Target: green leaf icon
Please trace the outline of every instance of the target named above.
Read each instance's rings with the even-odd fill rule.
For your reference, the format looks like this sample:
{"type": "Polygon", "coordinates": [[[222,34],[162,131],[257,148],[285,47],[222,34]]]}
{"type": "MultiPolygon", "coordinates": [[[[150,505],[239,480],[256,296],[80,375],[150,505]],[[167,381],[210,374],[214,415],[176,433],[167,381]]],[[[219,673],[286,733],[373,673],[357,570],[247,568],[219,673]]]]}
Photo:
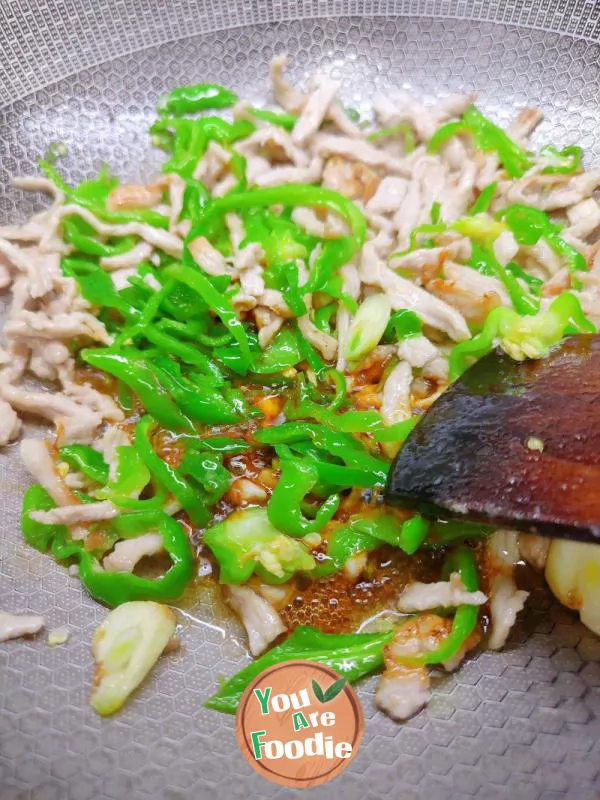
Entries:
{"type": "Polygon", "coordinates": [[[333,683],[325,692],[323,702],[328,702],[334,699],[343,689],[346,684],[346,678],[340,678],[333,683]]]}
{"type": "Polygon", "coordinates": [[[313,692],[318,701],[322,703],[326,702],[324,694],[320,686],[317,681],[313,679],[312,682],[312,686],[313,692]]]}
{"type": "Polygon", "coordinates": [[[312,684],[313,693],[319,702],[326,703],[334,699],[343,689],[346,683],[346,678],[340,678],[330,685],[325,693],[316,680],[313,679],[312,684]]]}

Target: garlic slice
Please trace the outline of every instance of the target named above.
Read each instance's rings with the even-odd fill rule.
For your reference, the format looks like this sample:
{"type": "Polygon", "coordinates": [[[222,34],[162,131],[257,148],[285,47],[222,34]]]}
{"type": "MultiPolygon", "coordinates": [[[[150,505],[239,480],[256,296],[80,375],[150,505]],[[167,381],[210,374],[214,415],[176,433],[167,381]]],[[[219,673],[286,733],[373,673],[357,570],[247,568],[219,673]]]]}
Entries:
{"type": "Polygon", "coordinates": [[[551,544],[546,563],[545,577],[554,595],[567,607],[579,611],[582,623],[595,633],[600,636],[600,547],[596,544],[590,544],[558,539],[554,539],[551,544]]]}
{"type": "Polygon", "coordinates": [[[175,631],[176,625],[176,615],[166,606],[150,601],[126,602],[110,612],[95,633],[92,642],[92,652],[96,661],[96,669],[90,703],[97,713],[104,716],[114,713],[123,705],[129,696],[140,684],[153,667],[175,631]]]}
{"type": "Polygon", "coordinates": [[[344,357],[349,361],[357,361],[375,348],[379,343],[384,333],[390,318],[391,310],[391,302],[385,293],[369,295],[359,307],[350,325],[347,336],[344,351],[344,357]]]}

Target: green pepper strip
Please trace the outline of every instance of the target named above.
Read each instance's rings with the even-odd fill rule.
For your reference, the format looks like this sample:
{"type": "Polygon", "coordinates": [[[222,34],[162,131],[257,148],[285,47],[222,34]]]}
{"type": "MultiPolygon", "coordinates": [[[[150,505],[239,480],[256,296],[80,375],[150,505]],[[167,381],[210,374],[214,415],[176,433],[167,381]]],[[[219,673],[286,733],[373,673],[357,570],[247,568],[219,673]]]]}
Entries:
{"type": "Polygon", "coordinates": [[[359,306],[358,302],[348,293],[343,291],[344,277],[340,274],[336,274],[329,278],[324,285],[321,291],[341,303],[352,314],[356,314],[358,310],[359,306]]]}
{"type": "Polygon", "coordinates": [[[69,529],[64,525],[48,525],[32,520],[28,514],[32,511],[48,511],[56,508],[56,504],[43,487],[37,483],[28,488],[24,494],[21,515],[21,526],[25,540],[29,545],[42,552],[50,550],[55,557],[60,560],[74,556],[78,556],[85,546],[82,541],[73,541],[70,537],[69,529]]]}
{"type": "MultiPolygon", "coordinates": [[[[395,661],[410,666],[417,666],[443,663],[456,656],[476,627],[479,615],[479,607],[464,604],[457,607],[454,616],[451,630],[448,635],[437,648],[432,651],[414,656],[396,657],[395,661]]],[[[473,552],[466,546],[461,546],[449,554],[444,566],[443,574],[446,581],[453,572],[458,572],[465,587],[468,592],[474,592],[478,590],[479,586],[477,566],[473,552]]]]}
{"type": "Polygon", "coordinates": [[[318,309],[314,313],[314,324],[322,332],[329,334],[331,333],[331,319],[337,312],[338,308],[335,303],[331,303],[318,309]]]}
{"type": "Polygon", "coordinates": [[[99,490],[96,494],[97,499],[109,499],[119,506],[122,499],[127,506],[130,499],[136,500],[150,481],[151,475],[141,459],[138,449],[133,446],[120,446],[116,448],[117,464],[115,479],[107,483],[106,487],[99,490]]]}
{"type": "Polygon", "coordinates": [[[212,383],[216,386],[222,386],[225,382],[223,375],[217,364],[196,347],[190,346],[180,341],[161,330],[156,326],[148,326],[140,332],[147,340],[159,347],[166,352],[178,356],[180,360],[186,363],[199,368],[204,373],[212,378],[212,383]]]}
{"type": "Polygon", "coordinates": [[[348,681],[353,682],[383,665],[383,650],[385,645],[390,642],[393,635],[393,631],[371,634],[327,634],[307,626],[298,626],[285,641],[262,655],[224,683],[216,693],[206,701],[205,707],[214,710],[234,714],[245,688],[264,670],[276,664],[297,659],[314,661],[327,665],[342,674],[348,681]]]}
{"type": "Polygon", "coordinates": [[[204,332],[206,325],[197,320],[191,320],[185,323],[165,318],[156,322],[156,327],[162,331],[166,332],[170,332],[184,338],[191,339],[208,348],[214,348],[230,344],[233,338],[228,331],[220,334],[209,334],[204,332]]]}
{"type": "Polygon", "coordinates": [[[207,505],[212,505],[218,502],[229,488],[232,480],[232,475],[221,463],[221,456],[214,453],[189,450],[185,455],[179,467],[178,471],[193,478],[204,488],[207,493],[205,501],[207,505]]]}
{"type": "Polygon", "coordinates": [[[174,286],[174,281],[168,281],[156,292],[151,294],[146,304],[133,323],[124,327],[113,343],[113,347],[118,348],[128,341],[145,332],[151,324],[165,298],[172,293],[174,286]]]}
{"type": "Polygon", "coordinates": [[[350,523],[335,529],[329,540],[327,550],[327,560],[322,560],[312,574],[316,577],[325,576],[341,570],[348,559],[360,552],[369,552],[378,548],[384,543],[400,548],[408,555],[414,554],[421,546],[428,535],[429,524],[419,514],[401,523],[395,515],[382,514],[368,517],[356,516],[350,523]]]}
{"type": "Polygon", "coordinates": [[[98,483],[103,484],[108,480],[109,468],[105,462],[101,453],[89,446],[77,444],[62,446],[59,451],[59,456],[61,460],[65,462],[73,469],[81,472],[98,483]]]}
{"type": "MultiPolygon", "coordinates": [[[[253,124],[246,120],[230,123],[216,116],[208,116],[197,119],[182,119],[174,117],[163,117],[151,126],[150,130],[153,135],[174,132],[171,159],[163,165],[163,172],[176,172],[188,182],[193,180],[192,174],[198,161],[204,154],[210,141],[214,140],[226,148],[238,139],[248,136],[254,129],[253,124]]],[[[232,154],[231,170],[238,173],[237,178],[241,177],[239,173],[244,171],[244,160],[238,155],[232,154]]]]}
{"type": "Polygon", "coordinates": [[[293,444],[311,439],[315,446],[345,463],[347,467],[352,467],[363,471],[371,479],[365,485],[379,485],[385,483],[389,466],[387,462],[369,454],[361,443],[351,435],[331,431],[320,425],[315,425],[307,423],[294,422],[263,429],[255,432],[254,437],[259,443],[268,445],[293,444]]]}
{"type": "Polygon", "coordinates": [[[340,572],[348,561],[358,554],[371,552],[381,546],[382,542],[365,531],[353,529],[352,524],[335,529],[329,538],[327,545],[327,554],[317,554],[317,565],[311,574],[315,578],[326,577],[340,572]]]}
{"type": "MultiPolygon", "coordinates": [[[[567,264],[567,268],[572,272],[579,271],[586,271],[588,266],[584,256],[579,251],[560,236],[557,232],[553,232],[545,237],[550,247],[559,255],[565,258],[567,264]]],[[[581,288],[581,282],[575,280],[572,285],[576,288],[581,288]]]]}
{"type": "Polygon", "coordinates": [[[170,393],[178,405],[194,421],[212,425],[225,424],[232,424],[240,420],[240,411],[228,393],[232,390],[217,388],[211,379],[203,374],[188,372],[187,376],[183,376],[179,364],[167,356],[161,355],[154,359],[152,367],[160,382],[170,393]]]}
{"type": "MultiPolygon", "coordinates": [[[[230,156],[230,161],[229,165],[231,173],[237,178],[237,182],[228,193],[232,193],[245,191],[247,187],[246,169],[247,165],[246,158],[239,153],[229,148],[230,156]]],[[[229,256],[229,252],[224,254],[229,256]]]]}
{"type": "Polygon", "coordinates": [[[382,443],[404,441],[419,421],[420,417],[414,416],[410,418],[394,424],[388,427],[383,427],[379,430],[376,430],[373,434],[375,441],[382,443]]]}
{"type": "Polygon", "coordinates": [[[478,146],[485,151],[495,150],[500,160],[510,177],[515,178],[520,177],[531,167],[531,163],[525,151],[520,147],[501,129],[484,116],[475,106],[471,105],[464,113],[462,118],[464,123],[473,135],[478,146]]]}
{"type": "Polygon", "coordinates": [[[542,238],[546,240],[549,246],[559,255],[565,258],[568,268],[571,272],[588,269],[587,263],[583,255],[563,239],[560,235],[561,227],[551,221],[544,212],[521,204],[514,204],[499,212],[498,216],[504,220],[511,230],[517,242],[522,245],[533,246],[542,238]]]}
{"type": "Polygon", "coordinates": [[[145,354],[125,349],[119,352],[99,348],[97,349],[85,349],[80,352],[82,359],[87,363],[120,379],[136,393],[147,411],[157,418],[164,426],[170,429],[181,429],[194,430],[190,421],[177,407],[169,393],[161,384],[151,366],[144,361],[145,354]],[[137,355],[136,359],[133,354],[137,355]]]}
{"type": "MultiPolygon", "coordinates": [[[[207,304],[220,318],[240,347],[240,360],[246,369],[252,364],[253,359],[246,332],[241,322],[236,315],[230,302],[223,294],[216,290],[210,281],[196,266],[173,265],[165,269],[165,274],[185,284],[198,293],[207,304]]],[[[192,240],[188,237],[186,244],[187,257],[194,263],[192,258],[187,249],[187,242],[192,240]]]]}
{"type": "Polygon", "coordinates": [[[186,534],[177,522],[163,513],[155,511],[142,514],[141,523],[133,531],[133,536],[150,527],[157,527],[165,549],[173,564],[160,578],[148,579],[129,573],[104,572],[97,559],[85,549],[84,542],[70,540],[66,526],[43,525],[30,519],[29,512],[36,510],[49,510],[57,506],[44,489],[37,484],[28,489],[24,497],[22,513],[22,525],[26,541],[39,550],[47,551],[49,547],[58,560],[74,557],[79,560],[79,578],[93,598],[109,606],[116,606],[132,600],[174,601],[180,597],[187,584],[194,576],[194,560],[186,534]]]}
{"type": "Polygon", "coordinates": [[[345,376],[338,369],[330,369],[325,372],[323,377],[327,380],[332,382],[334,387],[334,397],[327,405],[327,410],[331,413],[339,411],[346,401],[347,393],[347,385],[345,376]]]}
{"type": "Polygon", "coordinates": [[[474,203],[469,210],[468,214],[473,216],[478,214],[487,212],[494,198],[497,188],[497,182],[493,182],[483,189],[474,203]]]}
{"type": "Polygon", "coordinates": [[[334,240],[326,241],[312,268],[308,281],[303,287],[305,293],[312,293],[323,288],[330,277],[354,255],[363,245],[366,237],[367,227],[365,218],[355,204],[337,192],[319,187],[302,184],[290,184],[273,188],[257,189],[243,193],[233,193],[217,199],[207,209],[202,225],[191,231],[186,239],[186,243],[201,235],[206,235],[213,223],[229,211],[240,211],[244,209],[277,205],[292,206],[309,206],[328,209],[339,215],[349,223],[352,235],[334,240]]]}
{"type": "Polygon", "coordinates": [[[431,220],[434,225],[440,224],[441,220],[441,204],[437,201],[433,201],[430,211],[430,216],[431,220]]]}
{"type": "Polygon", "coordinates": [[[382,338],[385,343],[397,341],[421,335],[423,326],[421,321],[416,313],[407,309],[399,309],[391,315],[382,338]]]}
{"type": "Polygon", "coordinates": [[[234,341],[230,346],[215,348],[212,355],[226,368],[236,373],[240,377],[246,375],[246,367],[241,355],[239,346],[234,341]]]}
{"type": "Polygon", "coordinates": [[[416,515],[408,520],[400,522],[397,517],[391,514],[381,514],[377,516],[357,517],[351,522],[349,527],[353,530],[367,533],[377,540],[399,548],[411,556],[419,548],[426,538],[430,525],[420,515],[416,515]]]}
{"type": "MultiPolygon", "coordinates": [[[[324,461],[311,458],[311,462],[317,471],[319,482],[328,487],[352,488],[356,487],[365,488],[375,488],[381,485],[381,477],[371,471],[361,469],[354,467],[342,466],[324,461]]],[[[299,449],[298,444],[295,449],[299,449]]]]}
{"type": "Polygon", "coordinates": [[[541,291],[544,281],[531,275],[526,272],[520,266],[514,262],[510,262],[505,267],[506,271],[525,283],[528,287],[531,293],[537,297],[541,296],[541,291]]]}
{"type": "Polygon", "coordinates": [[[403,551],[409,555],[414,554],[421,546],[427,537],[429,529],[429,523],[425,521],[422,517],[416,515],[403,523],[398,541],[398,545],[403,551]]]}
{"type": "Polygon", "coordinates": [[[183,200],[182,209],[178,220],[189,220],[193,227],[197,226],[206,207],[211,201],[210,192],[203,183],[191,177],[187,177],[183,200]]]}
{"type": "Polygon", "coordinates": [[[381,474],[372,470],[355,467],[343,466],[326,460],[321,451],[304,441],[285,445],[276,445],[275,450],[279,458],[283,460],[292,460],[297,457],[295,453],[309,460],[311,465],[317,470],[319,485],[313,490],[315,494],[329,494],[334,487],[349,488],[353,487],[374,488],[381,485],[381,474]]]}
{"type": "Polygon", "coordinates": [[[323,418],[322,422],[334,430],[346,433],[366,433],[378,431],[384,427],[384,423],[378,411],[348,411],[338,415],[328,416],[323,418]]]}
{"type": "Polygon", "coordinates": [[[177,87],[168,93],[159,103],[158,110],[160,114],[172,114],[176,116],[195,113],[209,109],[219,109],[228,108],[234,105],[238,99],[237,95],[228,89],[218,84],[203,83],[194,85],[177,87]]]}
{"type": "Polygon", "coordinates": [[[154,512],[165,551],[169,554],[172,565],[164,574],[155,579],[147,579],[134,574],[107,572],[99,569],[99,564],[90,554],[83,550],[79,553],[79,577],[88,591],[96,600],[112,607],[134,600],[174,601],[180,597],[188,583],[193,579],[195,571],[192,551],[185,532],[177,522],[164,513],[154,512]]]}
{"type": "Polygon", "coordinates": [[[447,123],[438,129],[432,136],[427,147],[428,152],[432,154],[438,154],[446,143],[455,136],[461,134],[468,133],[468,130],[463,122],[457,121],[447,123]]]}
{"type": "Polygon", "coordinates": [[[249,209],[244,218],[245,224],[247,220],[252,219],[252,212],[258,212],[260,216],[256,221],[256,225],[248,225],[247,237],[255,236],[265,251],[265,259],[267,266],[271,267],[279,263],[293,262],[297,259],[307,259],[309,252],[316,243],[316,239],[310,236],[301,228],[285,216],[278,216],[266,208],[258,209],[249,209]]]}
{"type": "Polygon", "coordinates": [[[318,376],[327,370],[327,365],[318,352],[314,348],[310,342],[305,338],[296,323],[294,330],[295,332],[297,347],[302,359],[306,361],[310,369],[318,376]]]}
{"type": "Polygon", "coordinates": [[[319,509],[313,520],[306,518],[303,514],[300,506],[304,496],[312,490],[317,483],[319,478],[316,468],[307,461],[281,459],[281,474],[267,506],[268,518],[272,525],[282,532],[295,536],[304,536],[305,534],[321,530],[330,520],[339,508],[340,496],[336,494],[329,497],[319,509]]]}
{"type": "MultiPolygon", "coordinates": [[[[387,462],[371,455],[366,451],[364,445],[351,435],[340,433],[334,433],[321,426],[314,426],[306,425],[305,427],[310,429],[310,437],[315,445],[343,461],[349,466],[372,471],[374,476],[381,478],[386,474],[388,466],[387,462]]],[[[281,425],[277,430],[287,427],[287,425],[281,425]]]]}
{"type": "Polygon", "coordinates": [[[134,408],[134,402],[133,393],[130,388],[123,381],[119,380],[117,382],[117,400],[122,409],[127,412],[132,412],[134,408]]]}
{"type": "Polygon", "coordinates": [[[152,509],[143,508],[136,506],[134,510],[129,513],[120,515],[111,521],[110,525],[117,537],[127,539],[134,538],[156,524],[156,520],[160,518],[161,514],[157,514],[156,510],[152,509]]]}
{"type": "MultiPolygon", "coordinates": [[[[140,499],[122,494],[116,494],[110,498],[114,505],[121,509],[136,513],[160,511],[165,507],[168,499],[168,492],[163,486],[155,486],[153,495],[146,499],[140,499]]],[[[117,486],[117,490],[121,491],[122,487],[131,488],[136,482],[139,486],[143,479],[141,472],[125,484],[125,479],[120,486],[117,486]]],[[[136,488],[131,493],[137,494],[136,488]]],[[[127,516],[131,516],[130,512],[127,516]]]]}
{"type": "Polygon", "coordinates": [[[320,422],[324,422],[331,419],[335,419],[335,413],[346,403],[347,387],[345,376],[336,369],[328,369],[320,373],[318,377],[324,382],[329,380],[333,384],[334,392],[333,398],[327,393],[307,382],[306,383],[300,375],[297,383],[298,387],[298,399],[297,403],[289,402],[285,408],[285,412],[289,420],[298,419],[313,418],[320,422]],[[314,402],[313,397],[319,402],[314,402]]]}
{"type": "Polygon", "coordinates": [[[105,272],[97,265],[85,260],[72,258],[62,258],[61,263],[61,269],[66,276],[71,277],[77,282],[80,291],[84,298],[92,305],[116,309],[123,317],[128,318],[137,314],[137,309],[130,304],[117,291],[109,274],[105,272]]]}
{"type": "Polygon", "coordinates": [[[137,423],[135,431],[135,445],[142,460],[154,478],[172,494],[185,510],[194,524],[198,526],[204,526],[210,520],[210,514],[206,507],[204,494],[195,490],[192,486],[183,476],[179,470],[172,467],[160,458],[155,452],[150,440],[150,430],[156,423],[152,417],[147,415],[137,423]]]}
{"type": "Polygon", "coordinates": [[[537,313],[540,307],[539,299],[530,295],[521,285],[518,280],[511,272],[506,270],[497,260],[492,249],[480,245],[476,242],[472,242],[472,255],[469,265],[483,274],[495,276],[505,287],[515,310],[522,315],[529,315],[537,313]]]}
{"type": "Polygon", "coordinates": [[[443,545],[452,544],[459,540],[484,537],[492,534],[495,529],[493,526],[487,526],[476,523],[472,523],[461,520],[445,520],[439,519],[434,522],[431,527],[429,541],[433,545],[443,545]]]}
{"type": "Polygon", "coordinates": [[[275,262],[265,273],[266,284],[271,288],[278,289],[282,294],[287,305],[295,316],[304,316],[307,312],[307,308],[302,295],[302,290],[299,284],[299,272],[298,267],[295,261],[275,262]]]}
{"type": "Polygon", "coordinates": [[[263,374],[279,373],[295,366],[302,358],[298,347],[295,333],[285,326],[276,336],[271,344],[254,363],[252,370],[254,373],[263,374]]]}
{"type": "MultiPolygon", "coordinates": [[[[439,223],[428,223],[417,226],[411,232],[409,238],[409,248],[406,252],[411,252],[414,250],[424,246],[424,242],[419,242],[419,237],[423,235],[440,234],[448,230],[448,226],[446,224],[437,222],[439,223]]],[[[401,255],[401,252],[392,256],[401,255]]]]}
{"type": "Polygon", "coordinates": [[[583,151],[581,147],[577,146],[568,146],[560,150],[551,145],[546,145],[540,149],[540,156],[549,159],[552,163],[542,170],[542,174],[572,174],[580,168],[583,155],[583,151]]]}
{"type": "Polygon", "coordinates": [[[285,112],[277,112],[267,109],[261,109],[252,107],[247,109],[247,113],[256,119],[281,127],[290,132],[294,127],[298,118],[297,115],[285,112]]]}
{"type": "Polygon", "coordinates": [[[63,223],[64,239],[77,250],[88,255],[103,257],[110,257],[122,254],[132,249],[136,241],[134,237],[124,237],[116,244],[108,244],[100,240],[82,232],[73,218],[64,218],[63,223]]]}
{"type": "Polygon", "coordinates": [[[495,151],[508,174],[513,178],[520,177],[531,167],[531,163],[525,151],[514,142],[510,138],[504,131],[489,120],[472,104],[463,114],[461,121],[448,123],[436,131],[429,142],[428,149],[429,153],[438,153],[443,145],[451,138],[459,134],[471,134],[475,141],[476,146],[486,152],[495,151]]]}
{"type": "Polygon", "coordinates": [[[46,525],[32,520],[28,513],[32,511],[48,511],[56,507],[56,504],[42,486],[37,483],[29,487],[24,494],[21,515],[21,526],[25,540],[29,545],[42,552],[47,552],[53,540],[60,537],[64,539],[68,536],[68,528],[63,525],[46,525]]]}

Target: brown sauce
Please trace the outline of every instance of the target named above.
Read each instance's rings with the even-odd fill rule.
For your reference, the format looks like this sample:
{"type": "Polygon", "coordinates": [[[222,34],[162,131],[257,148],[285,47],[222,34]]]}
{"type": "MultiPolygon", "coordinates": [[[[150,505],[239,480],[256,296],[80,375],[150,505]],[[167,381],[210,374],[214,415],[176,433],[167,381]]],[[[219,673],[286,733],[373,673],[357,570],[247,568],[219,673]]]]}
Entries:
{"type": "Polygon", "coordinates": [[[365,573],[355,582],[350,580],[342,573],[325,578],[306,581],[304,587],[298,580],[292,599],[280,612],[283,621],[291,630],[299,625],[310,625],[329,633],[354,632],[363,621],[385,608],[392,608],[398,595],[409,582],[417,580],[426,581],[435,580],[439,573],[440,557],[431,550],[410,557],[391,547],[386,546],[370,555],[365,573]]]}

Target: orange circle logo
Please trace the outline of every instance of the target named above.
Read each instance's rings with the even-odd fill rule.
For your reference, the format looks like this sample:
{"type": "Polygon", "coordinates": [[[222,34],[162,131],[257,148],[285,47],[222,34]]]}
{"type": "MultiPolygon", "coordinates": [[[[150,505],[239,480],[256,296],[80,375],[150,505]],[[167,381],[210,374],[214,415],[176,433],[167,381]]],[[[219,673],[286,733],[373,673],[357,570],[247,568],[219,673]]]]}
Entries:
{"type": "Polygon", "coordinates": [[[331,668],[313,661],[295,660],[278,664],[265,670],[246,688],[239,705],[236,718],[236,733],[242,753],[254,769],[270,781],[287,787],[306,788],[320,785],[330,780],[346,768],[356,753],[364,731],[364,721],[361,706],[353,689],[347,681],[331,668]]]}

